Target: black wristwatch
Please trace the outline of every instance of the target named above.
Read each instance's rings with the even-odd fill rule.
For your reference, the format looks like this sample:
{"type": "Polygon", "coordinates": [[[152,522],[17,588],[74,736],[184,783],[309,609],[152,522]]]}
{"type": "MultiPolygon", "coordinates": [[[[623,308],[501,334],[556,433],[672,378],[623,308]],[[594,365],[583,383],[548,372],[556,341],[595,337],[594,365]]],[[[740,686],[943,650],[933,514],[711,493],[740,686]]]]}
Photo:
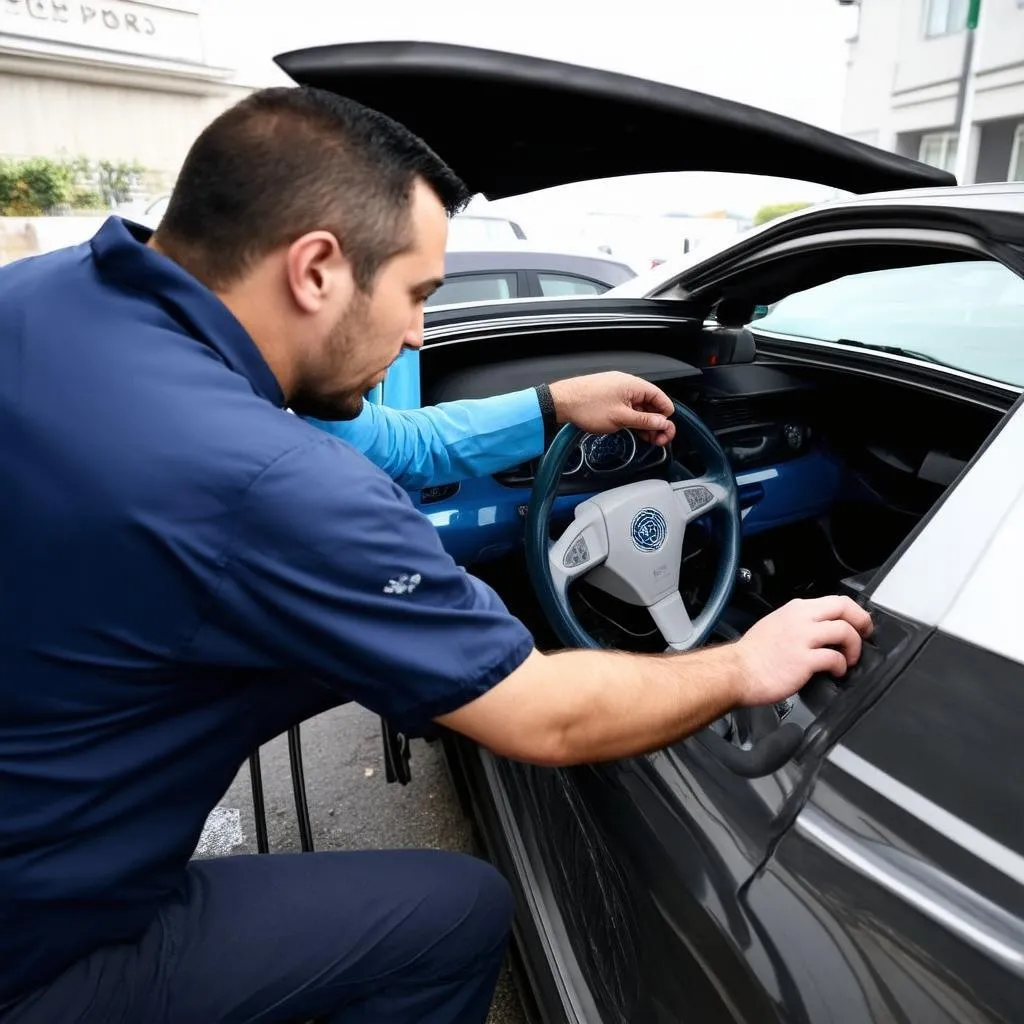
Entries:
{"type": "Polygon", "coordinates": [[[558,431],[555,406],[549,385],[545,383],[535,388],[537,394],[544,430],[544,449],[548,447],[558,431]]]}

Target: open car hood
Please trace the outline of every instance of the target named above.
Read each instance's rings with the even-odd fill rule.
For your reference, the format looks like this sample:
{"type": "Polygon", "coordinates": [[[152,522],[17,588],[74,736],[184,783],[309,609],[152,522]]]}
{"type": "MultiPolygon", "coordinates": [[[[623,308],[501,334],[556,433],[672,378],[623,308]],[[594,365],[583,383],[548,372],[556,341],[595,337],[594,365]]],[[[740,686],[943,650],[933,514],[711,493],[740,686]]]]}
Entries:
{"type": "Polygon", "coordinates": [[[455,45],[421,42],[372,42],[310,48],[281,54],[274,60],[296,83],[320,87],[349,97],[394,118],[424,139],[465,181],[471,190],[493,200],[572,182],[651,172],[696,171],[736,172],[803,180],[855,193],[957,183],[949,173],[785,117],[717,97],[620,74],[516,54],[455,45]]]}

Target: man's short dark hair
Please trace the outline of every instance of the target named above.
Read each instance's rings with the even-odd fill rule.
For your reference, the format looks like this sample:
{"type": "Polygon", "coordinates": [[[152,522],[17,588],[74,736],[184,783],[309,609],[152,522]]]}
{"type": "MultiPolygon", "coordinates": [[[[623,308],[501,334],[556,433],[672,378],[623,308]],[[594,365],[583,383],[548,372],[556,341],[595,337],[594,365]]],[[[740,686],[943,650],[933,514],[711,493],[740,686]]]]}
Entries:
{"type": "Polygon", "coordinates": [[[310,87],[275,87],[254,92],[217,117],[198,137],[186,157],[155,239],[165,252],[211,288],[224,288],[244,275],[263,256],[314,229],[334,232],[351,264],[357,285],[368,292],[381,265],[410,245],[409,212],[414,181],[425,180],[451,216],[463,209],[470,196],[463,182],[421,139],[397,122],[350,99],[310,87]]]}

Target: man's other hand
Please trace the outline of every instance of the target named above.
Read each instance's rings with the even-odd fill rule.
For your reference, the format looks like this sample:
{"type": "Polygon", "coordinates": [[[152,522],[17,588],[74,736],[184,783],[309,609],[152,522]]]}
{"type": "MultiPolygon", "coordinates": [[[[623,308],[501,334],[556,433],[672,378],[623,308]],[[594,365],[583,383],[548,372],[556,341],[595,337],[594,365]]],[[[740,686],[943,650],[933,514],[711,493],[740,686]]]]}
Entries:
{"type": "Polygon", "coordinates": [[[615,371],[570,378],[552,383],[550,389],[558,423],[570,422],[584,431],[608,435],[624,428],[635,430],[650,444],[667,445],[675,435],[675,426],[669,419],[674,410],[673,401],[660,389],[642,378],[615,371]]]}

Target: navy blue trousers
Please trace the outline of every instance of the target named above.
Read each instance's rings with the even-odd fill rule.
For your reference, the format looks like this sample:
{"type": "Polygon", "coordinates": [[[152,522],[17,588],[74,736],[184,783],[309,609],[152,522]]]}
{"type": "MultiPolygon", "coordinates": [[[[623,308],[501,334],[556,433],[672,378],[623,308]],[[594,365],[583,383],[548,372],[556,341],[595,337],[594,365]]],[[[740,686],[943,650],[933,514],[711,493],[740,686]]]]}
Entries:
{"type": "Polygon", "coordinates": [[[510,931],[513,905],[506,881],[485,862],[461,854],[399,850],[229,857],[190,863],[184,897],[167,904],[136,943],[100,949],[0,1016],[3,1024],[283,1024],[315,1020],[331,1024],[485,1022],[510,931]]]}

